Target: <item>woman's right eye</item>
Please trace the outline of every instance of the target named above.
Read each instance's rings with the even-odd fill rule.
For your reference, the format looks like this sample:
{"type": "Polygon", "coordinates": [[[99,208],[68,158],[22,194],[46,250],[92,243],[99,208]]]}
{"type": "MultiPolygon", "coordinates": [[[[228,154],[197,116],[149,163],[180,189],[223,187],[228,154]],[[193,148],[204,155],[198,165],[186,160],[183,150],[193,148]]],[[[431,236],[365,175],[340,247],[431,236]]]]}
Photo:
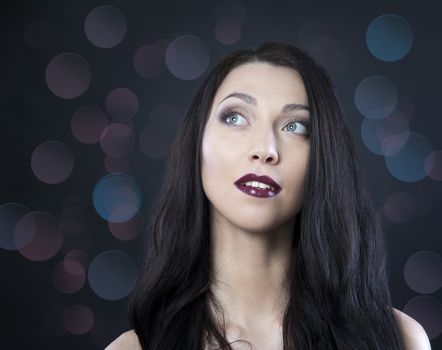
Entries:
{"type": "Polygon", "coordinates": [[[222,115],[221,119],[224,123],[228,124],[232,124],[235,125],[234,123],[238,120],[238,116],[239,116],[243,118],[241,114],[237,111],[233,110],[230,110],[222,115]],[[230,120],[231,120],[231,122],[227,121],[230,120]]]}

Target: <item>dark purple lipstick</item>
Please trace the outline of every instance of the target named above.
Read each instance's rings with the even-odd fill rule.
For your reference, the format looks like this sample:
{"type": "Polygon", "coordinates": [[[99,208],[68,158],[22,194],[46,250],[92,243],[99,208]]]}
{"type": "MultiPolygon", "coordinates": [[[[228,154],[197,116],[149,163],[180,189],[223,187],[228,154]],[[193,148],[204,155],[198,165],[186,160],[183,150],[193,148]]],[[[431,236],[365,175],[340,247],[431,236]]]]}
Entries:
{"type": "Polygon", "coordinates": [[[248,173],[240,178],[234,183],[237,188],[243,192],[249,195],[261,198],[267,198],[276,196],[282,189],[277,182],[270,177],[265,175],[259,176],[253,173],[248,173]],[[257,184],[252,184],[249,182],[255,182],[267,185],[266,188],[256,187],[257,184]]]}

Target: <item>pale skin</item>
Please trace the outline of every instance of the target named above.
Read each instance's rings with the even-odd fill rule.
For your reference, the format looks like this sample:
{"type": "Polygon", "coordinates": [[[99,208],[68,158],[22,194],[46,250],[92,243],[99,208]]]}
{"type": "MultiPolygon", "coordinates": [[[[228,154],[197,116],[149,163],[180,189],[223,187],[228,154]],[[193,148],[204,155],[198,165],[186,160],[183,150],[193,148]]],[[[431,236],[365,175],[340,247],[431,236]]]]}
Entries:
{"type": "MultiPolygon", "coordinates": [[[[287,302],[287,291],[281,284],[290,260],[293,228],[297,213],[301,210],[307,169],[310,142],[302,120],[309,120],[309,111],[301,108],[287,112],[282,112],[282,107],[287,104],[298,104],[308,106],[307,95],[301,78],[297,72],[287,67],[274,66],[267,63],[248,63],[235,68],[226,77],[216,92],[204,131],[202,146],[202,178],[204,191],[210,202],[211,254],[216,280],[212,289],[222,306],[226,320],[228,340],[244,339],[250,341],[254,350],[282,350],[282,322],[284,309],[287,302]],[[239,177],[249,172],[272,177],[283,189],[277,196],[270,198],[256,198],[239,191],[233,184],[239,177]],[[257,104],[250,104],[238,97],[225,98],[234,91],[252,96],[257,104]],[[238,111],[226,118],[227,123],[221,120],[222,114],[233,107],[238,111]]],[[[419,323],[401,311],[393,308],[393,312],[408,350],[431,349],[428,337],[419,323]]],[[[141,349],[136,335],[132,330],[124,333],[108,346],[105,350],[126,349],[141,349]]],[[[235,349],[247,349],[249,344],[235,343],[235,349]]]]}
{"type": "Polygon", "coordinates": [[[308,100],[302,81],[297,72],[288,68],[282,68],[260,63],[243,65],[231,71],[220,86],[215,96],[206,126],[202,146],[202,177],[204,190],[211,204],[212,257],[218,283],[211,288],[221,302],[226,318],[228,334],[252,341],[256,349],[281,349],[282,318],[286,301],[286,293],[281,284],[290,258],[295,218],[302,206],[310,143],[305,126],[301,122],[309,119],[309,112],[303,108],[282,114],[281,109],[286,104],[300,104],[308,106],[308,100]],[[277,196],[270,198],[256,198],[239,191],[233,184],[238,178],[249,172],[272,177],[283,189],[277,196]],[[235,125],[222,123],[220,119],[222,113],[234,106],[238,112],[234,115],[237,120],[227,120],[235,125]],[[225,98],[232,92],[246,93],[256,99],[256,105],[250,104],[237,97],[225,98]]]}

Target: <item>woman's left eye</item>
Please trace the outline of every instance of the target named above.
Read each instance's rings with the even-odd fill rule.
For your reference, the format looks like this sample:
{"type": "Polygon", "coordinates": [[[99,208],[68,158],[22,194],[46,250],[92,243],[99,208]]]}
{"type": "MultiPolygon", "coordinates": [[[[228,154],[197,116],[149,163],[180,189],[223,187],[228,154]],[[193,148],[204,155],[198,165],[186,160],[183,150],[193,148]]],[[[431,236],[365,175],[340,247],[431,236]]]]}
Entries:
{"type": "MultiPolygon", "coordinates": [[[[292,121],[284,127],[288,127],[289,125],[297,123],[299,125],[301,125],[301,133],[308,135],[310,132],[310,125],[308,121],[292,121]]],[[[298,130],[299,127],[295,127],[295,129],[291,128],[291,130],[298,130]]]]}
{"type": "MultiPolygon", "coordinates": [[[[310,123],[307,121],[301,121],[293,120],[288,123],[284,128],[288,128],[288,130],[295,131],[299,131],[297,130],[301,128],[301,134],[306,134],[307,136],[310,132],[310,123]],[[291,124],[298,124],[298,126],[294,127],[289,127],[291,124]]],[[[239,116],[244,119],[244,118],[238,111],[232,110],[223,114],[221,118],[224,123],[232,125],[236,125],[235,122],[239,118],[236,116],[239,116]],[[228,122],[229,118],[233,122],[228,122]]]]}

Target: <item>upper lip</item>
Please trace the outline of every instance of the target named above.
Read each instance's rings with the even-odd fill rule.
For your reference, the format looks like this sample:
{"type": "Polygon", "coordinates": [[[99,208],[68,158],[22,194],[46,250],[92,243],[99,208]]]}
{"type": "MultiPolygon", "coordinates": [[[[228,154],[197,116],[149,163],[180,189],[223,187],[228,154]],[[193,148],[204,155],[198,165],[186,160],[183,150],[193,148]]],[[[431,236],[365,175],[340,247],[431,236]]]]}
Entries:
{"type": "Polygon", "coordinates": [[[269,185],[275,188],[275,190],[281,190],[281,188],[279,184],[270,177],[265,175],[259,176],[253,173],[249,173],[239,178],[235,183],[235,184],[240,185],[247,182],[252,181],[256,181],[264,183],[269,185]]]}

